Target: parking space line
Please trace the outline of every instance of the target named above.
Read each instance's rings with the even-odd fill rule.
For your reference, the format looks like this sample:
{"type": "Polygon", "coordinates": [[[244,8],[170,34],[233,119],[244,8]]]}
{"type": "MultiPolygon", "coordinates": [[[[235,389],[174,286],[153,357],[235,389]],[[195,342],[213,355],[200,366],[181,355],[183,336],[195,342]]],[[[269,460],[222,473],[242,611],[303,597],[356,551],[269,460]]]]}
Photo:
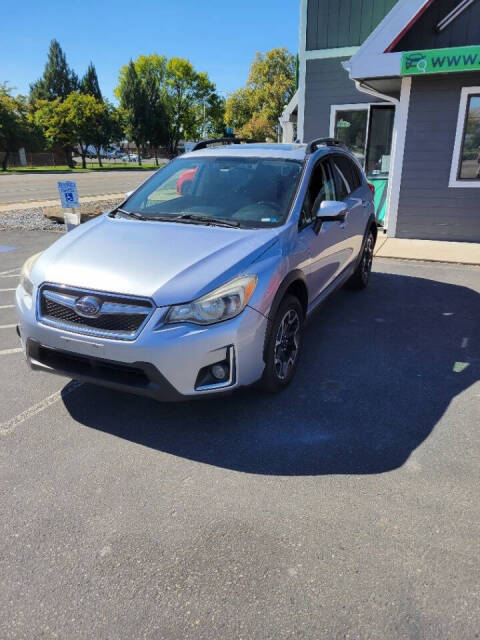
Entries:
{"type": "Polygon", "coordinates": [[[18,278],[20,277],[20,273],[16,273],[12,274],[0,275],[0,278],[18,278]]]}
{"type": "Polygon", "coordinates": [[[13,268],[2,272],[0,272],[0,276],[6,276],[8,275],[17,273],[20,274],[20,269],[18,266],[17,268],[13,268]]]}
{"type": "Polygon", "coordinates": [[[17,325],[15,324],[7,324],[5,325],[0,325],[0,329],[8,329],[13,328],[17,325]]]}
{"type": "Polygon", "coordinates": [[[0,425],[0,435],[6,435],[10,433],[18,426],[30,418],[51,406],[77,389],[83,383],[76,381],[72,381],[62,390],[60,390],[47,397],[0,425]]]}
{"type": "Polygon", "coordinates": [[[15,288],[2,288],[1,290],[0,288],[0,292],[6,292],[15,291],[15,288]]]}
{"type": "Polygon", "coordinates": [[[14,308],[15,305],[11,304],[13,305],[0,305],[0,309],[14,308]]]}
{"type": "Polygon", "coordinates": [[[0,350],[0,356],[5,355],[7,355],[21,352],[22,350],[22,348],[20,347],[16,347],[18,348],[15,348],[0,350]]]}

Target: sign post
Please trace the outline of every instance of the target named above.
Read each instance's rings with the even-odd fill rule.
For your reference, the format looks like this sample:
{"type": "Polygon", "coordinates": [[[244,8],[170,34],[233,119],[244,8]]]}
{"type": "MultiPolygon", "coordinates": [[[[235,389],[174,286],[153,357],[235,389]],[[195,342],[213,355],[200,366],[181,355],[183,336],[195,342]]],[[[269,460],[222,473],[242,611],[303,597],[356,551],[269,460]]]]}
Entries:
{"type": "Polygon", "coordinates": [[[66,229],[67,232],[73,229],[80,224],[80,211],[75,211],[80,207],[79,202],[77,186],[75,182],[71,181],[65,181],[61,182],[58,182],[58,189],[61,201],[61,206],[64,210],[64,217],[66,229]]]}

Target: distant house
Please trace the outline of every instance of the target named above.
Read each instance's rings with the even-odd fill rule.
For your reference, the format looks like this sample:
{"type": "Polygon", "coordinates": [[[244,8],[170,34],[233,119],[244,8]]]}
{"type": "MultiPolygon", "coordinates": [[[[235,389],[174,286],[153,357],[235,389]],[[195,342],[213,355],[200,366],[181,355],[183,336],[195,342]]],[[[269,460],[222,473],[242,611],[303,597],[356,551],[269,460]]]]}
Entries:
{"type": "Polygon", "coordinates": [[[377,219],[385,227],[389,236],[416,238],[480,241],[480,77],[480,0],[304,0],[300,0],[299,85],[297,92],[280,119],[284,140],[308,140],[315,137],[332,136],[342,139],[358,157],[376,188],[377,219]]]}

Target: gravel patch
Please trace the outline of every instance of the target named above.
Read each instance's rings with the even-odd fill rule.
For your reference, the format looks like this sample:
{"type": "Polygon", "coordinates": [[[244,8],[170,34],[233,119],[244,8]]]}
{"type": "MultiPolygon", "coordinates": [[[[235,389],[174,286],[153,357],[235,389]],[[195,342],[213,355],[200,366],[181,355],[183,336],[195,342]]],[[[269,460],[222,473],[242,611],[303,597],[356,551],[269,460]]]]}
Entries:
{"type": "MultiPolygon", "coordinates": [[[[59,233],[63,233],[65,229],[63,224],[45,215],[46,211],[63,216],[59,207],[33,207],[26,209],[21,209],[0,212],[0,230],[35,230],[50,231],[59,233]]],[[[97,215],[102,212],[109,211],[119,204],[122,201],[116,198],[111,200],[104,200],[100,201],[92,200],[91,202],[81,203],[80,209],[82,216],[82,222],[91,215],[97,215]]]]}
{"type": "Polygon", "coordinates": [[[45,217],[41,208],[34,208],[32,209],[27,209],[5,212],[0,213],[0,230],[43,230],[56,232],[60,233],[64,232],[64,225],[51,220],[45,217]]]}

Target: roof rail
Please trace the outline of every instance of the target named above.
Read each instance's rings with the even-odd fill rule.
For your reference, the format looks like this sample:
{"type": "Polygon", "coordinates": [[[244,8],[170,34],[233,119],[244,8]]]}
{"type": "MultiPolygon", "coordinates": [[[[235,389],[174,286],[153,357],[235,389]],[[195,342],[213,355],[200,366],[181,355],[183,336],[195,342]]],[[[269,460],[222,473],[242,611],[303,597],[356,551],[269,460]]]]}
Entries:
{"type": "Polygon", "coordinates": [[[316,151],[319,146],[338,146],[346,149],[347,148],[344,142],[330,137],[326,137],[322,138],[318,138],[311,141],[307,144],[306,153],[307,155],[312,153],[316,151]]]}
{"type": "Polygon", "coordinates": [[[206,148],[211,145],[214,146],[218,146],[231,144],[250,143],[254,143],[258,141],[246,138],[226,137],[221,138],[202,140],[194,144],[194,145],[191,151],[195,151],[206,148]]]}

